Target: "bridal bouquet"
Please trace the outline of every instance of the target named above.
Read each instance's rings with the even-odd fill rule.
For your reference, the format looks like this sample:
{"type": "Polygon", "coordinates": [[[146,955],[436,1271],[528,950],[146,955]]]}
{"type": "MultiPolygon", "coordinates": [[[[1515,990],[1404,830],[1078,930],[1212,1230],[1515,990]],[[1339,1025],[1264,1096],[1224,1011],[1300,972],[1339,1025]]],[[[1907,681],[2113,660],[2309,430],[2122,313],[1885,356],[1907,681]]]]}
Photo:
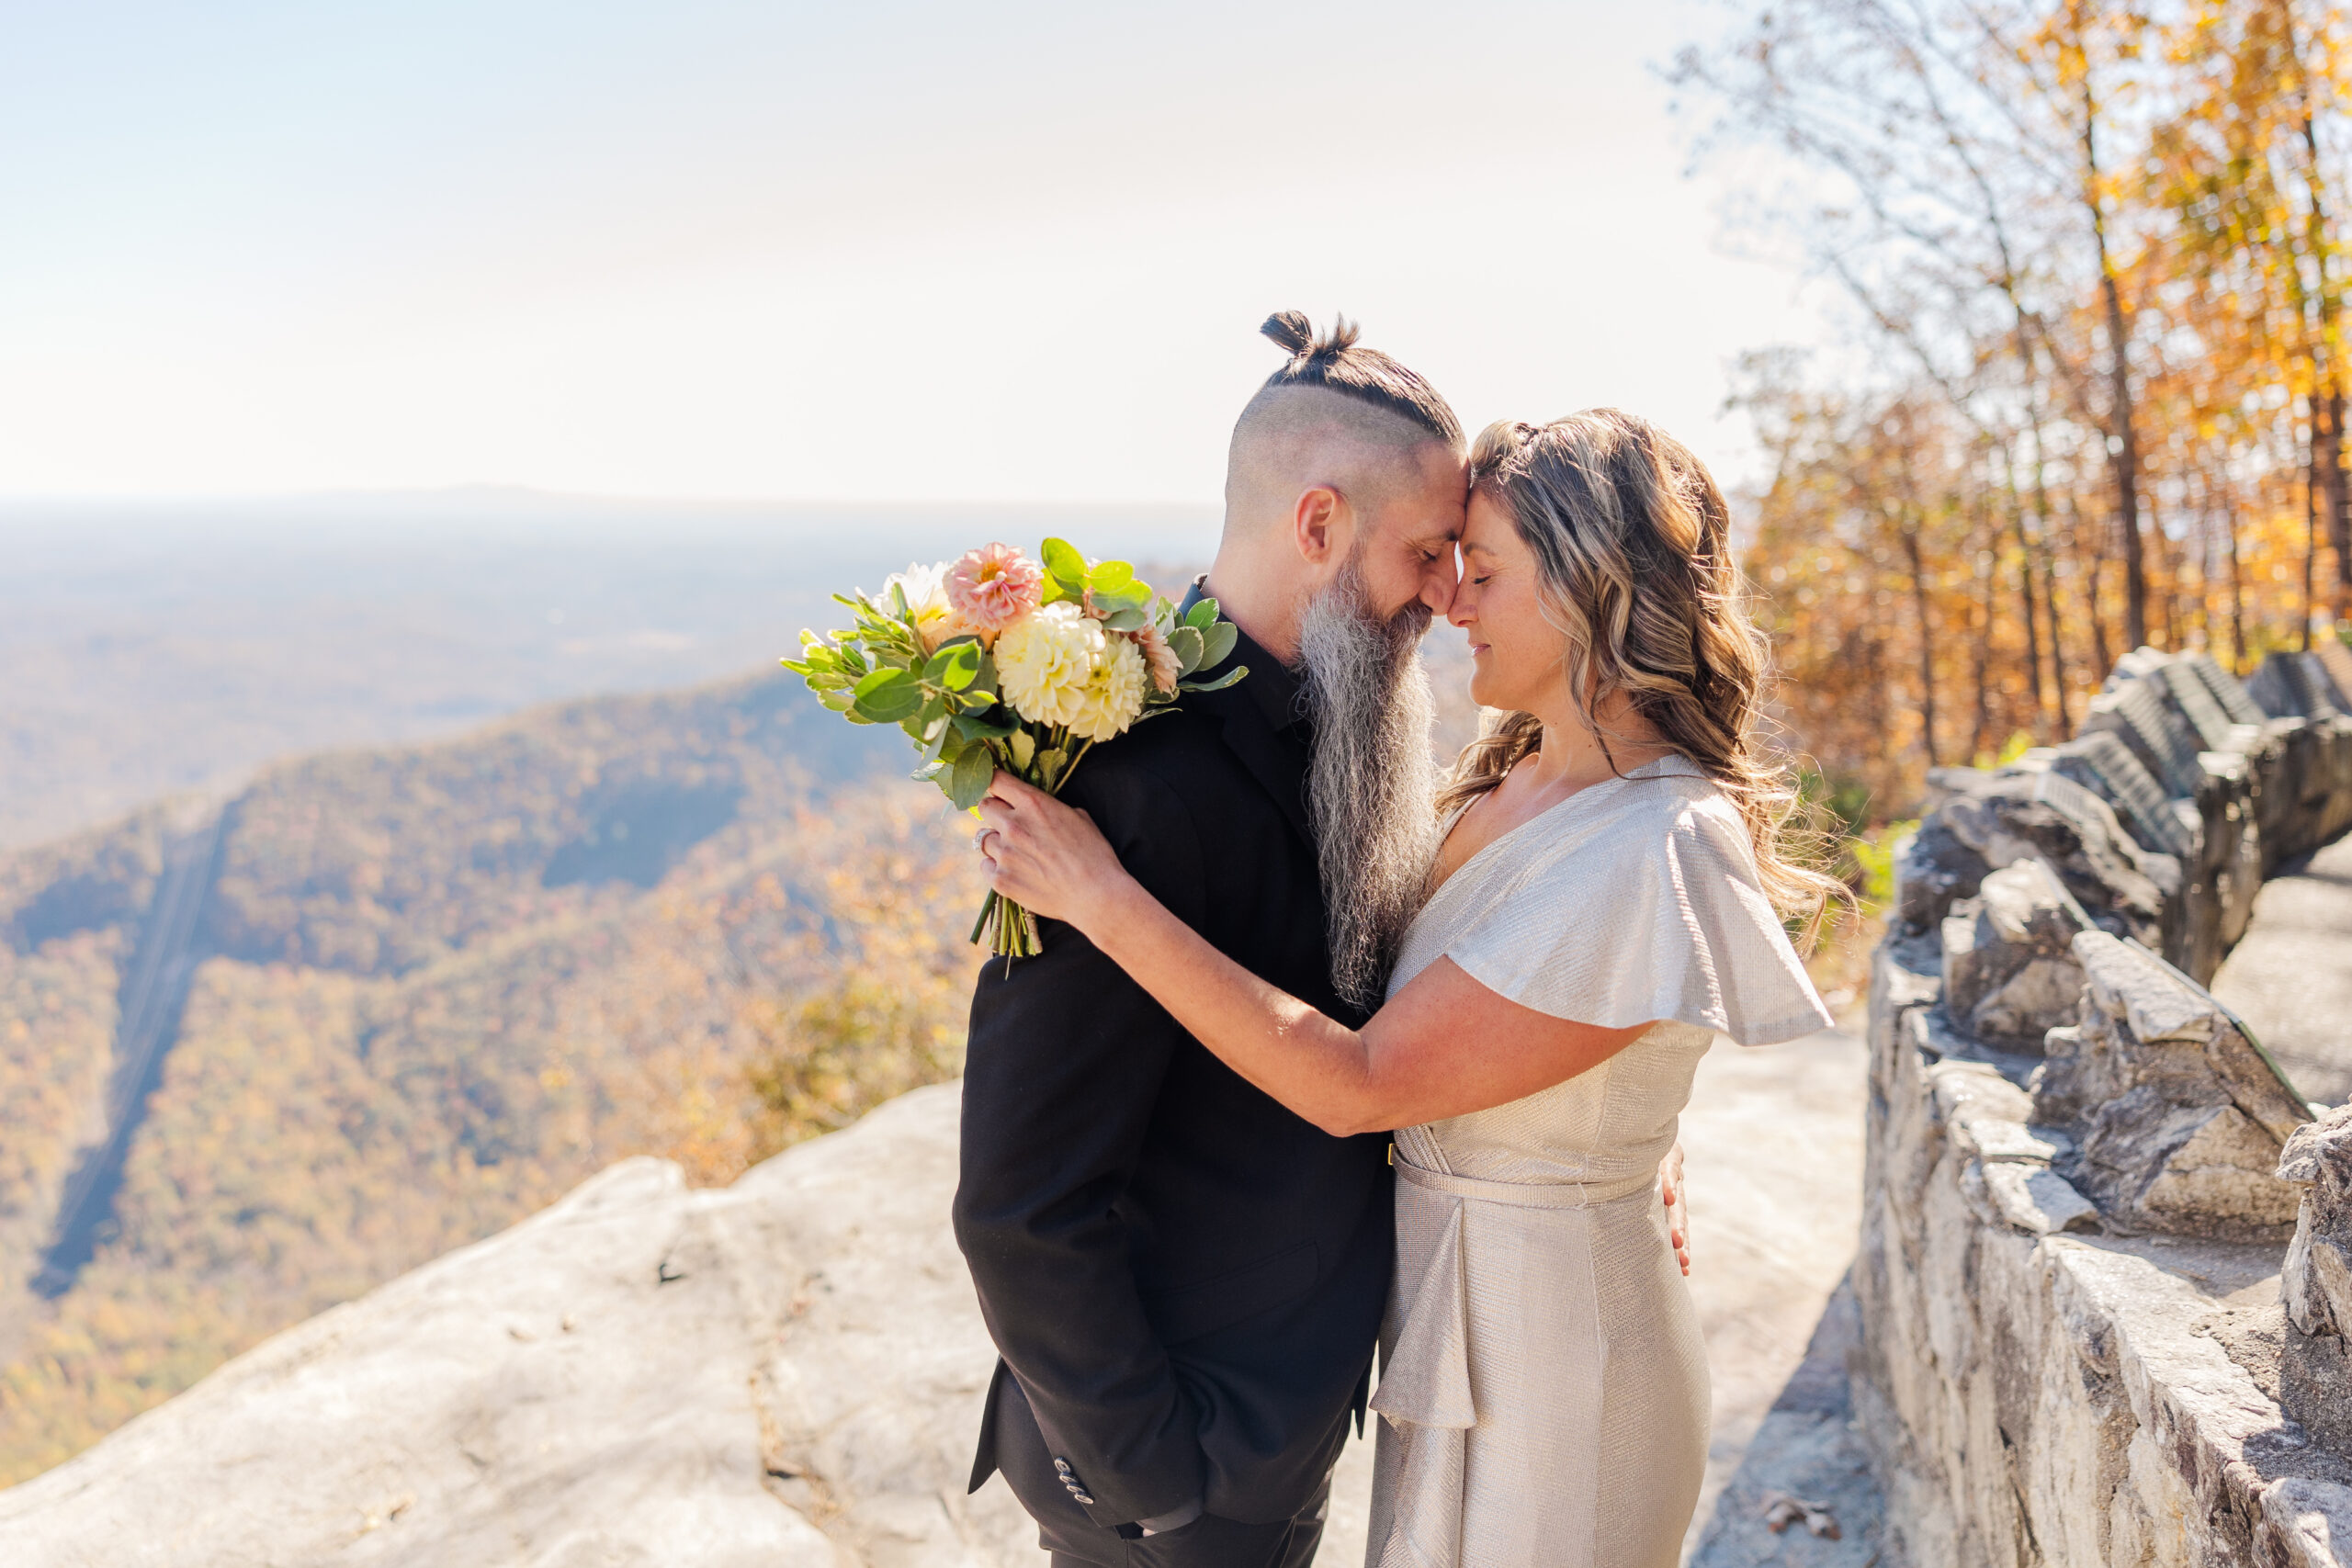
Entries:
{"type": "MultiPolygon", "coordinates": [[[[1011,547],[992,543],[949,563],[911,567],[888,579],[878,595],[833,596],[854,615],[854,626],[824,635],[804,630],[800,659],[783,660],[825,705],[854,724],[899,724],[921,753],[916,777],[933,780],[960,809],[976,808],[1000,768],[1048,793],[1058,793],[1088,750],[1175,704],[1182,692],[1221,690],[1248,672],[1239,667],[1209,682],[1187,679],[1227,658],[1238,635],[1210,599],[1201,598],[1185,615],[1120,561],[1090,561],[1065,540],[1048,538],[1035,561],[1011,547]]],[[[1042,951],[1035,919],[1027,911],[991,891],[971,935],[1000,956],[1028,956],[1042,951]]]]}

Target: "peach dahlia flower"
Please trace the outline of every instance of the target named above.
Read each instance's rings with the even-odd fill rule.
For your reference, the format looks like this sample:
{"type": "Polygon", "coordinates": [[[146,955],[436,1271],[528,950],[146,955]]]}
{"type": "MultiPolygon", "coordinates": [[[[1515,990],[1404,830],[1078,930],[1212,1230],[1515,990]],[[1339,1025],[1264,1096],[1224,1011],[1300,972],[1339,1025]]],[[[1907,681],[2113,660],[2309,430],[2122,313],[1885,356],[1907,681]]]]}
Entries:
{"type": "Polygon", "coordinates": [[[1043,569],[1012,547],[998,542],[963,555],[947,571],[945,586],[949,604],[967,626],[986,633],[999,632],[1038,605],[1042,592],[1043,569]]]}

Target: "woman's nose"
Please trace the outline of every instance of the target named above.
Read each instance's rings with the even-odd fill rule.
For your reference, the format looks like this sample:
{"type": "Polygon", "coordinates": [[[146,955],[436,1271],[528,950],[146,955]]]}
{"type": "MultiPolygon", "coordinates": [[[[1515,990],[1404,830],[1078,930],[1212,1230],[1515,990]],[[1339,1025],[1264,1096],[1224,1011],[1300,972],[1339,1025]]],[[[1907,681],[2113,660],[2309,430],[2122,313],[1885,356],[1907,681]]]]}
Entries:
{"type": "Polygon", "coordinates": [[[1466,627],[1476,617],[1475,594],[1464,573],[1454,584],[1448,603],[1442,612],[1449,622],[1458,627],[1466,627]]]}

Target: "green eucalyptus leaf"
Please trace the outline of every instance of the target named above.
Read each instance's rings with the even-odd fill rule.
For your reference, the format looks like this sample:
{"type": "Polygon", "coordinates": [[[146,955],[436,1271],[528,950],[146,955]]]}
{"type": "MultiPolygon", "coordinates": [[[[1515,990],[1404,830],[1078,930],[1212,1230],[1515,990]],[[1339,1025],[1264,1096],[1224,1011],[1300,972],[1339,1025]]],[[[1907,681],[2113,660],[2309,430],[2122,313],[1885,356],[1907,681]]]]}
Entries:
{"type": "Polygon", "coordinates": [[[1231,622],[1217,621],[1203,631],[1204,652],[1201,668],[1214,668],[1230,656],[1238,643],[1238,630],[1231,622]]]}
{"type": "Polygon", "coordinates": [[[1216,622],[1219,613],[1218,604],[1214,598],[1203,595],[1186,615],[1184,624],[1203,632],[1216,622]]]}
{"type": "Polygon", "coordinates": [[[925,682],[941,686],[951,692],[961,692],[971,684],[978,671],[983,654],[976,638],[961,637],[944,645],[926,665],[924,674],[925,682]]]}
{"type": "Polygon", "coordinates": [[[1065,588],[1065,597],[1074,597],[1086,587],[1088,571],[1084,557],[1072,546],[1057,537],[1043,540],[1040,552],[1042,562],[1049,577],[1065,588]]]}
{"type": "Polygon", "coordinates": [[[1024,774],[1028,773],[1035,756],[1036,748],[1034,737],[1026,729],[1015,728],[1010,738],[1008,743],[1015,770],[1024,774]]]}
{"type": "Polygon", "coordinates": [[[1205,652],[1205,640],[1198,629],[1188,625],[1178,626],[1166,635],[1170,647],[1180,661],[1180,675],[1190,675],[1202,667],[1205,652]]]}
{"type": "Polygon", "coordinates": [[[1102,624],[1111,631],[1130,633],[1141,631],[1150,624],[1148,615],[1140,607],[1126,605],[1113,611],[1104,617],[1102,624]]]}
{"type": "Polygon", "coordinates": [[[1148,614],[1152,596],[1149,585],[1130,578],[1102,585],[1089,581],[1088,590],[1091,601],[1099,610],[1130,605],[1148,614]]]}
{"type": "Polygon", "coordinates": [[[923,693],[919,680],[902,669],[883,669],[873,671],[859,682],[854,692],[854,709],[872,722],[896,724],[915,715],[923,705],[923,693]]]}
{"type": "Polygon", "coordinates": [[[1249,673],[1246,666],[1238,666],[1212,682],[1180,682],[1180,692],[1208,693],[1222,690],[1234,684],[1249,673]]]}
{"type": "Polygon", "coordinates": [[[985,739],[1004,739],[1015,732],[1016,725],[1010,719],[991,720],[983,714],[964,714],[953,717],[951,723],[956,731],[967,740],[977,740],[985,739]]]}
{"type": "Polygon", "coordinates": [[[955,759],[942,784],[949,797],[958,808],[968,810],[978,806],[987,794],[995,771],[993,754],[986,744],[972,744],[955,759]]]}

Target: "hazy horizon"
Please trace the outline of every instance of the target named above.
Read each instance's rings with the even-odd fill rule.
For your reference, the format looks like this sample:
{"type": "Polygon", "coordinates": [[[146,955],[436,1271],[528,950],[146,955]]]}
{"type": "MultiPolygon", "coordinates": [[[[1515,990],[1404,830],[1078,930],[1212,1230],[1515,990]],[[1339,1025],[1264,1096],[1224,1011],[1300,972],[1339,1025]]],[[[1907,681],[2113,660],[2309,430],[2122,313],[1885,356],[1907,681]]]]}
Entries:
{"type": "Polygon", "coordinates": [[[110,819],[164,795],[230,793],[261,765],[303,751],[439,739],[543,702],[686,686],[759,671],[795,650],[801,627],[833,626],[831,593],[878,585],[887,572],[1002,537],[1032,547],[1043,533],[1066,532],[1090,551],[1163,570],[1204,565],[1214,547],[1217,514],[1204,508],[661,502],[458,491],[193,503],[85,501],[0,508],[0,849],[37,841],[110,819]]]}
{"type": "Polygon", "coordinates": [[[192,12],[131,0],[17,17],[0,71],[0,196],[17,220],[0,276],[0,495],[230,497],[495,486],[638,498],[1133,504],[1214,502],[1232,414],[1279,357],[1255,327],[1273,309],[1340,312],[1445,391],[1468,424],[1611,402],[1647,412],[1736,476],[1749,458],[1743,424],[1722,417],[1727,363],[1746,348],[1820,335],[1793,271],[1734,254],[1715,216],[1741,173],[1684,177],[1691,130],[1655,68],[1738,25],[1747,5],[1676,0],[1650,8],[1503,0],[1445,13],[1388,4],[1204,5],[1177,15],[1027,0],[978,16],[929,0],[852,8],[685,0],[659,11],[522,0],[299,15],[248,0],[192,12]]]}

